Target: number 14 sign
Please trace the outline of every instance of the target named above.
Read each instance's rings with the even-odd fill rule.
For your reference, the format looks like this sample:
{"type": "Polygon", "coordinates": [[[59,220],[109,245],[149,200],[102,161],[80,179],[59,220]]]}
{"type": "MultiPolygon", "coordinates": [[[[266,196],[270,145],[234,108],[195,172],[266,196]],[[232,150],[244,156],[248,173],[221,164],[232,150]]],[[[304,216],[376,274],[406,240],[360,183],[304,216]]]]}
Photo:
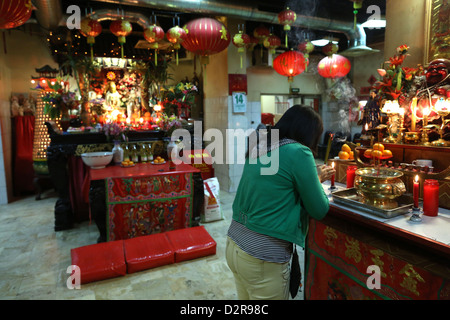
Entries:
{"type": "Polygon", "coordinates": [[[245,92],[234,92],[232,93],[233,105],[233,112],[237,113],[241,113],[246,112],[247,100],[247,98],[245,92]]]}

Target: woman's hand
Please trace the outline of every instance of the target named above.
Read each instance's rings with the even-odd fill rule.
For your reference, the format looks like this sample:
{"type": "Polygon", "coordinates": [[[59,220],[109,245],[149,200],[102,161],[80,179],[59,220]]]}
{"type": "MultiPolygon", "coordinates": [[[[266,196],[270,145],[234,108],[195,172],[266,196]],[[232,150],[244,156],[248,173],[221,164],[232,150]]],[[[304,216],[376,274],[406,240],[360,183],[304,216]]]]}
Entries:
{"type": "Polygon", "coordinates": [[[320,182],[322,183],[327,180],[330,180],[333,175],[335,175],[336,171],[333,167],[325,165],[317,165],[317,169],[320,182]]]}

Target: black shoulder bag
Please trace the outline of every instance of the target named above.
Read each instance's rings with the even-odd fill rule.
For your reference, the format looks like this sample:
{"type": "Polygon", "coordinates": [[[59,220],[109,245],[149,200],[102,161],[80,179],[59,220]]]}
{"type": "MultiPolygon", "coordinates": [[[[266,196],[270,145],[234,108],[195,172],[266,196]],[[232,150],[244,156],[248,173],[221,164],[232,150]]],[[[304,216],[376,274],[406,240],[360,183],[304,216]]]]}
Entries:
{"type": "Polygon", "coordinates": [[[294,248],[292,259],[290,275],[290,284],[289,288],[290,292],[292,298],[295,298],[298,293],[301,283],[301,271],[299,263],[299,260],[297,252],[295,243],[293,244],[294,248]]]}

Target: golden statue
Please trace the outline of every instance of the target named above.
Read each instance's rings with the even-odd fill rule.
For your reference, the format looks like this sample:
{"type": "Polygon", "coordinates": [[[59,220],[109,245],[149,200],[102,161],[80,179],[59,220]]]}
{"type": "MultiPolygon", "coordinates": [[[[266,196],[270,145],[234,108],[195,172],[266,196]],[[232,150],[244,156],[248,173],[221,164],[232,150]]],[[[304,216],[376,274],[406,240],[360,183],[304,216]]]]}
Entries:
{"type": "Polygon", "coordinates": [[[107,84],[106,90],[107,88],[105,99],[106,106],[108,110],[117,110],[122,111],[121,102],[121,96],[117,91],[115,82],[111,81],[107,84]]]}

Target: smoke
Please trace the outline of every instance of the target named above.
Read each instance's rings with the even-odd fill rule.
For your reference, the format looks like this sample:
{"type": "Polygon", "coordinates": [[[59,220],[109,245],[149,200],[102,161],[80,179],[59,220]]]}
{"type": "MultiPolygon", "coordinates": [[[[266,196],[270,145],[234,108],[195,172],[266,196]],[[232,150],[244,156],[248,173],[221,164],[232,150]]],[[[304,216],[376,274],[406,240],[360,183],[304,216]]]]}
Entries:
{"type": "MultiPolygon", "coordinates": [[[[304,0],[300,1],[296,0],[289,0],[285,6],[296,12],[300,16],[316,16],[318,9],[318,0],[304,0]]],[[[296,32],[290,32],[288,36],[290,42],[300,43],[306,40],[313,40],[315,37],[315,33],[311,30],[306,28],[306,29],[295,28],[291,30],[296,32]]]]}
{"type": "Polygon", "coordinates": [[[349,103],[355,100],[357,101],[356,93],[356,89],[352,86],[351,81],[346,77],[335,80],[331,80],[332,84],[325,92],[327,98],[331,101],[337,101],[347,103],[349,103]]]}

